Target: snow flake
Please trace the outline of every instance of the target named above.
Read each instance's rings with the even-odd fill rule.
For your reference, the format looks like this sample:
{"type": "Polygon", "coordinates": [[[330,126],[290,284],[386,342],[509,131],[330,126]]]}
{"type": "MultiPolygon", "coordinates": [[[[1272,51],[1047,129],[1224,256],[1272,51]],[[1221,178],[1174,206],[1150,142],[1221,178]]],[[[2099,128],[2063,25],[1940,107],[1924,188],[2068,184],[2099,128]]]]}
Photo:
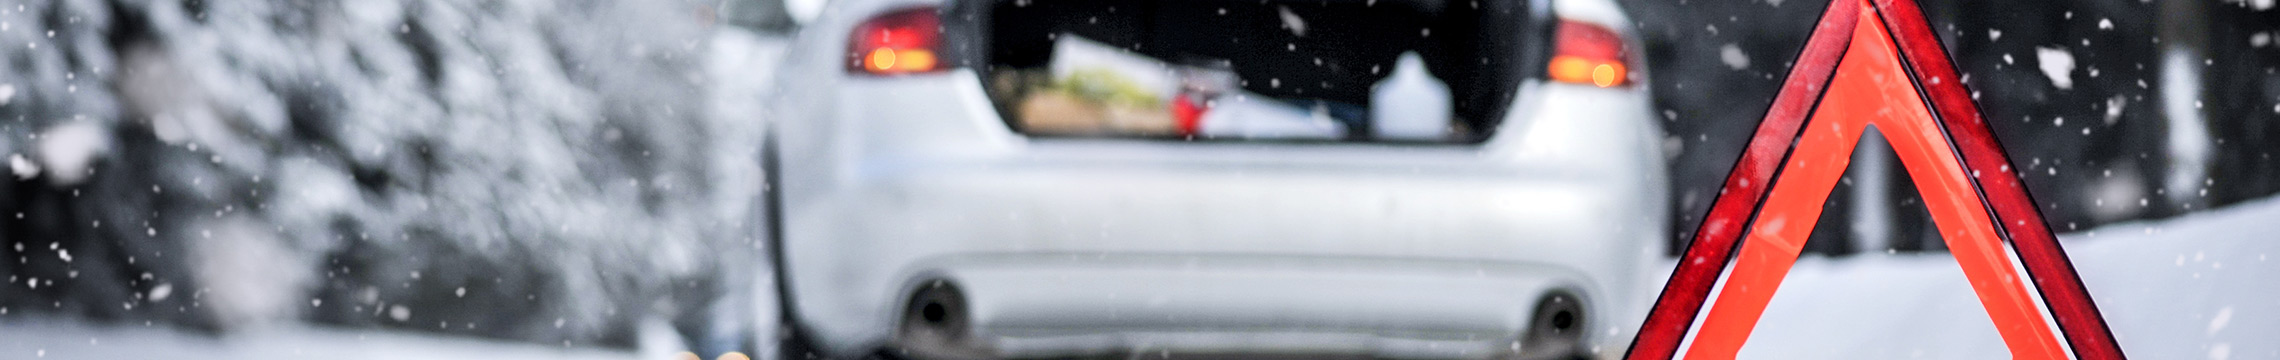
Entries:
{"type": "Polygon", "coordinates": [[[2102,17],[2097,27],[2101,30],[2112,30],[2114,27],[2113,23],[2110,19],[2102,17]]]}
{"type": "Polygon", "coordinates": [[[155,302],[162,301],[170,297],[173,290],[171,284],[162,283],[152,288],[147,295],[148,301],[155,302]]]}
{"type": "Polygon", "coordinates": [[[1305,21],[1286,6],[1278,6],[1278,16],[1284,29],[1289,30],[1293,35],[1301,37],[1306,36],[1307,30],[1307,25],[1305,21]]]}
{"type": "MultiPolygon", "coordinates": [[[[2061,48],[2051,48],[2037,47],[2036,51],[2039,62],[2039,68],[2055,87],[2062,89],[2070,89],[2073,83],[2070,74],[2075,66],[2075,61],[2071,53],[2061,48]]],[[[2009,58],[2006,54],[2006,62],[2009,63],[2009,58]]]]}
{"type": "Polygon", "coordinates": [[[1722,62],[1733,70],[1741,70],[1747,68],[1750,64],[1750,60],[1746,54],[1734,43],[1727,43],[1720,50],[1722,62]]]}
{"type": "Polygon", "coordinates": [[[2115,95],[2107,100],[2104,117],[2104,121],[2107,125],[2111,125],[2120,119],[2127,105],[2127,98],[2121,95],[2115,95]]]}
{"type": "Polygon", "coordinates": [[[390,318],[396,321],[407,321],[411,314],[409,309],[401,305],[392,305],[388,311],[390,318]]]}

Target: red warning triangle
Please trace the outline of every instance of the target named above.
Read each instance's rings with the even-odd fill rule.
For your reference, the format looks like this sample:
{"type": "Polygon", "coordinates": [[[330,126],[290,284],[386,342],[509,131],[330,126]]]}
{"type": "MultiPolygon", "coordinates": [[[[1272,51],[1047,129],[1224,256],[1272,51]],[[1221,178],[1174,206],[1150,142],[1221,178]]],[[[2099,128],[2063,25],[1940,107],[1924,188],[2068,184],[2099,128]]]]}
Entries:
{"type": "Polygon", "coordinates": [[[1927,210],[2014,358],[2027,359],[2079,359],[2123,359],[2121,352],[2069,262],[2051,234],[2001,150],[1913,0],[1835,0],[1829,6],[1705,220],[1641,328],[1627,359],[1673,359],[1692,328],[1695,334],[1685,354],[1688,359],[1732,359],[1738,352],[1797,256],[1823,210],[1822,205],[1848,164],[1853,148],[1866,128],[1874,126],[1889,140],[1925,201],[1927,210]],[[1695,319],[1706,304],[1711,308],[1697,328],[1695,319]],[[1714,304],[1707,301],[1713,288],[1720,288],[1714,304]]]}

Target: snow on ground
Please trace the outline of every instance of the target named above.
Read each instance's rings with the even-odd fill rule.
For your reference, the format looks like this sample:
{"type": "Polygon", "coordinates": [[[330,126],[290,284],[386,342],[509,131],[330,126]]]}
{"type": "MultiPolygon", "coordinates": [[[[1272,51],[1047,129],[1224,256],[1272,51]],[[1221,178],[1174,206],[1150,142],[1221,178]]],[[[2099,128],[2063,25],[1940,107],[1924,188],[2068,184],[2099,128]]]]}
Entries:
{"type": "MultiPolygon", "coordinates": [[[[2059,236],[2125,353],[2140,358],[2181,359],[2280,359],[2280,309],[2280,289],[2272,280],[2280,271],[2272,258],[2280,254],[2280,244],[2271,234],[2280,234],[2280,198],[2270,198],[2168,220],[2120,224],[2059,236]]],[[[1778,291],[1739,357],[1763,359],[1842,358],[1867,359],[2008,359],[2008,353],[1952,258],[1940,252],[1916,255],[1857,256],[1848,258],[1809,257],[1799,260],[1778,291]]]]}
{"type": "Polygon", "coordinates": [[[196,360],[330,359],[349,360],[415,359],[424,360],[465,359],[505,360],[520,359],[576,360],[585,359],[633,359],[635,355],[629,352],[600,350],[586,346],[567,347],[515,342],[506,343],[476,339],[399,331],[292,326],[252,330],[218,338],[187,333],[165,327],[121,326],[97,326],[75,321],[10,319],[0,323],[0,359],[163,359],[196,360]]]}

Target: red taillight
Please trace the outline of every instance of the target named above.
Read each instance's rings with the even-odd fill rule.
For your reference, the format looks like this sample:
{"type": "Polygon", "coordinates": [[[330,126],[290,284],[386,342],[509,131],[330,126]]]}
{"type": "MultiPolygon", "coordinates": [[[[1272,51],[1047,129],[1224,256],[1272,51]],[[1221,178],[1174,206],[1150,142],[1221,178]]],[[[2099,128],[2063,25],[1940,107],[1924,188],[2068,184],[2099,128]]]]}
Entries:
{"type": "Polygon", "coordinates": [[[936,7],[919,7],[899,10],[874,17],[856,26],[850,37],[847,68],[848,72],[884,75],[932,72],[943,69],[940,48],[942,31],[936,7]]]}
{"type": "Polygon", "coordinates": [[[1625,44],[1617,33],[1605,27],[1589,23],[1562,19],[1555,31],[1555,51],[1547,70],[1549,77],[1556,81],[1596,85],[1600,87],[1611,87],[1626,84],[1628,67],[1625,61],[1625,44]]]}

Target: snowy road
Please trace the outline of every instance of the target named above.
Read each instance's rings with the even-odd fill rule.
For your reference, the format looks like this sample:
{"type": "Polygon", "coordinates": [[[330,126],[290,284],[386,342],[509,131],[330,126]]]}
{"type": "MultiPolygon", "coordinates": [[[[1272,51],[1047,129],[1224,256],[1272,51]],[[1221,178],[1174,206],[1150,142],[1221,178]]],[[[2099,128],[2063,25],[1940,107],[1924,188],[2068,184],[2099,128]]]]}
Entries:
{"type": "MultiPolygon", "coordinates": [[[[2280,359],[2280,308],[2280,287],[2270,282],[2280,271],[2271,258],[2279,251],[2280,197],[2165,221],[2124,224],[2060,236],[2125,351],[2138,358],[2181,359],[2280,359]]],[[[2002,359],[2008,354],[1952,258],[1940,254],[1802,258],[1777,293],[1741,357],[1755,359],[1850,358],[1859,359],[2002,359]]],[[[0,359],[101,359],[633,359],[636,353],[378,331],[319,328],[276,328],[213,338],[158,328],[89,325],[77,322],[17,318],[0,321],[0,359]]]]}
{"type": "Polygon", "coordinates": [[[491,360],[526,359],[573,360],[596,359],[636,359],[633,352],[599,350],[589,347],[569,347],[445,337],[429,334],[388,331],[301,327],[285,327],[243,332],[221,337],[202,336],[162,327],[148,328],[140,326],[101,326],[69,321],[28,320],[19,317],[0,321],[0,359],[141,359],[216,360],[315,359],[365,360],[403,359],[408,360],[480,359],[491,360]]]}
{"type": "MultiPolygon", "coordinates": [[[[2059,236],[2124,351],[2137,359],[2280,359],[2280,286],[2274,280],[2280,269],[2272,259],[2280,247],[2280,198],[2269,198],[2164,221],[2121,224],[2059,236]]],[[[2006,359],[2009,355],[1954,260],[1943,253],[1917,255],[1861,256],[1839,259],[1808,257],[1799,261],[1774,297],[1740,357],[1762,359],[1846,358],[1861,359],[2006,359]]]]}

